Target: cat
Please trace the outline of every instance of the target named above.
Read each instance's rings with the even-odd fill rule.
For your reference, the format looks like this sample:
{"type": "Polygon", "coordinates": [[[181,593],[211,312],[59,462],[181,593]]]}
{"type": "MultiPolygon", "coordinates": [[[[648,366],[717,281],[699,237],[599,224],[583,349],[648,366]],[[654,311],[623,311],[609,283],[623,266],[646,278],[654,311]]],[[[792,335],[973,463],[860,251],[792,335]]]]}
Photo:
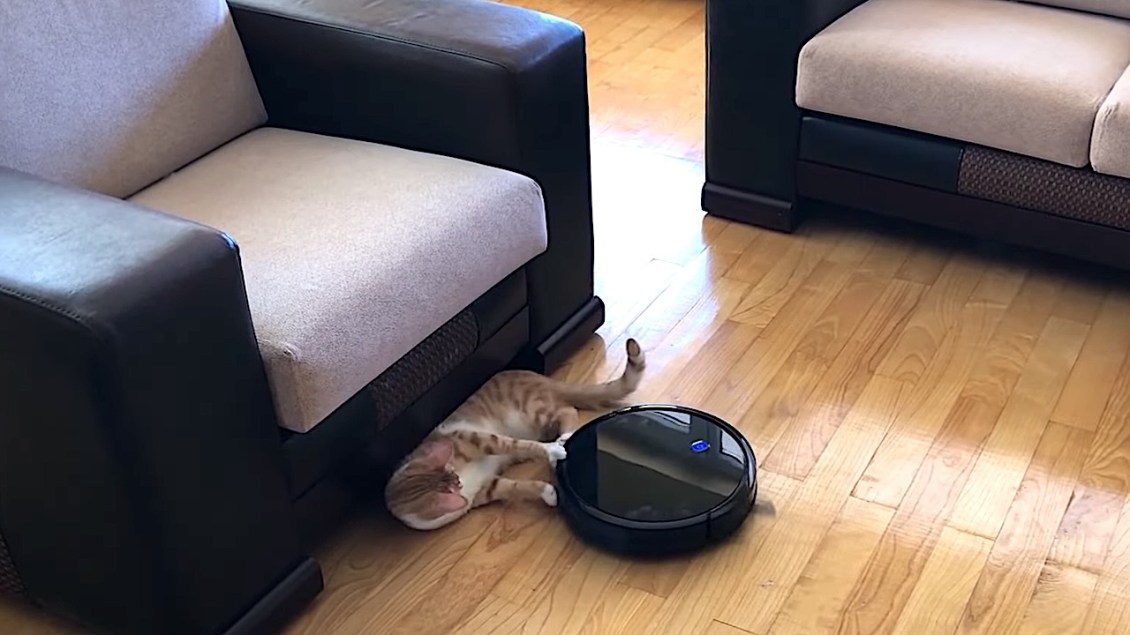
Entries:
{"type": "Polygon", "coordinates": [[[494,376],[439,425],[397,468],[385,487],[386,505],[393,516],[412,529],[435,530],[457,521],[474,508],[497,501],[540,500],[549,506],[557,506],[557,491],[552,484],[538,480],[511,480],[500,475],[507,467],[526,460],[546,461],[552,467],[567,455],[563,443],[579,426],[579,409],[591,410],[614,407],[638,388],[645,366],[644,352],[633,338],[626,341],[627,362],[621,377],[600,385],[571,384],[528,371],[504,371],[494,376]]]}

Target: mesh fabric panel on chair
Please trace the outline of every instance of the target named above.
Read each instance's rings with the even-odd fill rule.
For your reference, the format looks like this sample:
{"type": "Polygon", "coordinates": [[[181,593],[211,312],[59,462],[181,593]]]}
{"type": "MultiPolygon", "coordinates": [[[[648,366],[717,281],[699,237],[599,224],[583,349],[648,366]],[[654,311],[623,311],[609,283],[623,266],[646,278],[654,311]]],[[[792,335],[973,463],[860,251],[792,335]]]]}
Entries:
{"type": "Polygon", "coordinates": [[[978,146],[968,146],[964,151],[960,168],[958,190],[961,194],[1130,231],[1130,180],[1099,174],[1087,168],[1074,168],[1046,161],[978,146]]]}
{"type": "Polygon", "coordinates": [[[0,535],[0,596],[17,596],[21,597],[27,595],[21,578],[15,567],[10,555],[5,541],[2,535],[0,535]]]}
{"type": "Polygon", "coordinates": [[[384,428],[397,416],[474,352],[479,342],[479,325],[471,309],[466,309],[430,335],[368,385],[367,389],[373,400],[377,413],[376,420],[379,428],[384,428]]]}

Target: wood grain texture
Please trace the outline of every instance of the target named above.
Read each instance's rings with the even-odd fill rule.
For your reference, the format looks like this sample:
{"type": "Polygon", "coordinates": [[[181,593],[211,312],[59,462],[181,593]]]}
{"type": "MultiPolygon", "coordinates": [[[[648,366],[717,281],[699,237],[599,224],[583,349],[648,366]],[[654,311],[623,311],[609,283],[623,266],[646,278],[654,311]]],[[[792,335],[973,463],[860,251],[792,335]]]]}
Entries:
{"type": "Polygon", "coordinates": [[[1081,635],[1097,579],[1097,574],[1048,562],[1044,566],[1017,632],[1018,635],[1081,635]]]}
{"type": "MultiPolygon", "coordinates": [[[[593,550],[575,538],[553,510],[516,504],[487,507],[441,532],[409,531],[377,511],[360,511],[315,553],[324,570],[327,590],[285,629],[285,635],[466,635],[559,634],[782,635],[983,633],[1061,635],[1127,635],[1130,623],[1130,284],[1120,274],[984,244],[917,225],[827,210],[811,215],[794,235],[704,217],[699,208],[703,178],[705,7],[701,0],[517,0],[580,23],[587,32],[591,113],[596,289],[607,304],[607,321],[555,375],[571,381],[604,381],[621,372],[626,338],[637,338],[648,353],[648,370],[636,400],[685,403],[717,412],[744,430],[761,459],[759,505],[735,538],[705,552],[663,561],[626,560],[593,550]]],[[[83,630],[9,602],[0,602],[0,634],[79,635],[83,630]]]]}
{"type": "Polygon", "coordinates": [[[816,551],[850,494],[852,486],[865,469],[870,455],[882,440],[894,418],[904,387],[904,383],[876,376],[864,391],[855,407],[837,431],[809,476],[794,495],[790,513],[778,521],[766,540],[772,545],[788,545],[787,549],[763,549],[749,562],[748,573],[729,590],[729,599],[720,615],[722,621],[756,633],[767,632],[810,558],[816,551]]]}
{"type": "Polygon", "coordinates": [[[1130,347],[1130,330],[1124,328],[1130,320],[1130,302],[1120,296],[1109,296],[1100,310],[1081,353],[1052,415],[1054,421],[1092,431],[1096,429],[1106,405],[1103,395],[1109,395],[1130,347]]]}
{"type": "Polygon", "coordinates": [[[1000,534],[993,546],[986,565],[969,601],[959,632],[991,634],[1010,633],[1018,629],[1036,588],[1042,565],[1041,558],[1050,548],[1055,535],[1055,525],[1046,519],[1061,516],[1066,507],[1091,438],[1091,433],[1052,423],[1047,428],[1032,459],[1022,484],[1009,510],[1000,534]]]}
{"type": "Polygon", "coordinates": [[[894,510],[854,498],[849,498],[791,590],[788,598],[778,613],[770,630],[770,635],[820,635],[833,633],[852,589],[886,530],[894,510]]]}
{"type": "Polygon", "coordinates": [[[940,534],[938,540],[926,561],[920,576],[904,607],[893,632],[898,635],[917,635],[934,632],[952,633],[960,624],[967,603],[972,593],[993,544],[991,540],[972,535],[946,527],[940,534]]]}
{"type": "Polygon", "coordinates": [[[992,539],[997,536],[1012,499],[1023,478],[1028,457],[1035,451],[1050,415],[1089,329],[1085,325],[1054,317],[1049,321],[989,438],[985,442],[976,466],[949,522],[952,527],[992,539]]]}
{"type": "Polygon", "coordinates": [[[1121,635],[1130,631],[1130,603],[1126,602],[1130,595],[1130,502],[1123,507],[1103,569],[1095,585],[1094,596],[1083,625],[1082,632],[1091,635],[1121,635]]]}

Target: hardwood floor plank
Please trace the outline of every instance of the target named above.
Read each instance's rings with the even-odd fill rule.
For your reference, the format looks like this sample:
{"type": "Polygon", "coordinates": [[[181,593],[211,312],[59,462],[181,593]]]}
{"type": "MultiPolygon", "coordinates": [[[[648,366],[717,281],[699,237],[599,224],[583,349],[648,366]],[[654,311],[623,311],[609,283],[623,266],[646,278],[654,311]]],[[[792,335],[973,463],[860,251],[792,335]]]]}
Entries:
{"type": "Polygon", "coordinates": [[[769,631],[769,635],[825,635],[833,632],[855,582],[862,572],[892,517],[894,510],[854,498],[849,498],[794,586],[769,631]]]}
{"type": "MultiPolygon", "coordinates": [[[[731,267],[724,273],[724,277],[757,286],[770,272],[775,270],[791,251],[800,252],[798,236],[786,234],[769,233],[760,238],[755,249],[748,249],[742,252],[731,267]]],[[[766,293],[763,291],[758,295],[766,293]]]]}
{"type": "Polygon", "coordinates": [[[925,374],[926,368],[940,348],[944,337],[957,324],[967,301],[978,284],[983,273],[976,262],[959,254],[950,259],[923,299],[917,311],[905,328],[892,351],[882,362],[876,373],[915,384],[925,374]]]}
{"type": "Polygon", "coordinates": [[[762,332],[762,328],[738,322],[724,321],[696,355],[685,364],[679,364],[678,374],[664,389],[668,401],[676,403],[693,404],[700,403],[707,398],[712,387],[722,380],[729,369],[740,359],[762,332]]]}
{"type": "Polygon", "coordinates": [[[1059,527],[1055,543],[1049,556],[1052,561],[1096,573],[1102,573],[1103,563],[1115,532],[1121,509],[1130,493],[1130,358],[1126,358],[1107,399],[1103,399],[1108,404],[1096,426],[1093,445],[1089,450],[1071,501],[1059,527]]]}
{"type": "Polygon", "coordinates": [[[749,632],[713,619],[700,634],[703,635],[752,635],[749,632]]]}
{"type": "Polygon", "coordinates": [[[1121,508],[1127,499],[1123,491],[1113,491],[1094,486],[1095,479],[1085,466],[1057,531],[1056,538],[1047,560],[1062,566],[1081,569],[1091,573],[1101,572],[1116,526],[1121,508]]]}
{"type": "MultiPolygon", "coordinates": [[[[733,319],[755,326],[766,327],[780,312],[783,308],[807,282],[819,266],[832,262],[824,259],[836,245],[834,241],[818,241],[810,239],[791,242],[787,251],[777,259],[773,266],[752,288],[735,312],[733,319]]],[[[857,254],[861,261],[863,255],[857,254]]]]}
{"type": "Polygon", "coordinates": [[[351,529],[352,538],[344,542],[348,552],[327,585],[327,592],[320,597],[315,610],[308,611],[289,624],[285,631],[289,635],[314,635],[324,633],[359,633],[376,611],[383,608],[385,597],[399,602],[399,610],[407,611],[421,595],[438,583],[470,547],[498,519],[498,509],[492,509],[467,520],[458,527],[426,535],[410,530],[387,518],[378,524],[371,519],[351,529]]]}
{"type": "Polygon", "coordinates": [[[1130,501],[1123,508],[1102,571],[1095,585],[1094,597],[1084,622],[1082,632],[1088,635],[1123,635],[1130,632],[1130,602],[1126,602],[1130,595],[1130,501]]]}
{"type": "MultiPolygon", "coordinates": [[[[533,609],[527,606],[513,603],[493,595],[488,595],[467,618],[452,631],[452,635],[507,635],[520,632],[533,609]]],[[[427,629],[419,632],[428,632],[427,629]]]]}
{"type": "Polygon", "coordinates": [[[896,277],[903,280],[929,286],[934,285],[953,256],[948,246],[926,241],[918,240],[915,248],[904,263],[896,273],[896,277]]]}
{"type": "Polygon", "coordinates": [[[403,617],[395,622],[394,631],[411,635],[433,629],[445,632],[453,630],[477,609],[505,575],[520,563],[548,524],[557,520],[556,514],[544,508],[527,505],[506,505],[502,510],[497,521],[485,531],[426,597],[421,597],[403,617]],[[435,602],[436,597],[447,598],[442,602],[435,602]]]}
{"type": "Polygon", "coordinates": [[[865,327],[860,339],[872,335],[867,319],[871,317],[871,309],[884,300],[893,270],[905,255],[905,249],[876,248],[847,281],[839,293],[817,318],[796,346],[795,351],[820,359],[829,364],[833,363],[840,355],[848,341],[856,339],[856,332],[861,326],[865,327]]]}
{"type": "Polygon", "coordinates": [[[991,539],[996,538],[1027,469],[1025,458],[1036,450],[1057,399],[1087,335],[1090,327],[1053,316],[1049,321],[989,438],[983,448],[974,470],[949,522],[955,528],[991,539]]]}
{"type": "Polygon", "coordinates": [[[668,597],[643,632],[653,635],[682,635],[697,632],[706,624],[718,617],[730,599],[729,595],[720,591],[737,585],[749,571],[747,564],[759,552],[780,519],[789,514],[789,508],[800,485],[796,480],[763,471],[759,478],[759,485],[765,492],[754,515],[734,538],[712,550],[696,556],[674,590],[668,597]]]}
{"type": "Polygon", "coordinates": [[[975,416],[975,409],[984,402],[974,399],[960,400],[935,438],[888,526],[850,593],[834,629],[836,634],[886,634],[893,630],[916,584],[972,469],[981,445],[991,432],[996,417],[975,416]]]}
{"type": "Polygon", "coordinates": [[[1053,312],[1053,316],[1087,325],[1091,325],[1095,322],[1108,293],[1108,288],[1079,276],[1067,275],[1064,278],[1064,292],[1053,312]]]}
{"type": "Polygon", "coordinates": [[[514,566],[502,576],[491,591],[493,595],[517,605],[530,607],[556,584],[560,576],[579,559],[586,550],[585,546],[574,537],[563,523],[550,523],[544,528],[537,541],[514,566]]]}
{"type": "Polygon", "coordinates": [[[672,282],[681,270],[679,266],[660,260],[652,259],[632,267],[634,275],[622,277],[611,277],[616,283],[599,286],[597,293],[602,297],[620,297],[623,301],[606,307],[606,321],[598,332],[601,337],[611,340],[618,338],[672,282]]]}
{"type": "Polygon", "coordinates": [[[778,520],[766,541],[771,544],[789,545],[787,549],[763,549],[749,563],[747,574],[730,588],[729,599],[718,618],[725,622],[755,633],[767,632],[800,576],[849,496],[853,485],[866,467],[871,454],[882,440],[893,420],[905,386],[900,382],[876,376],[870,382],[856,405],[835,434],[810,475],[799,488],[788,513],[778,520]]]}
{"type": "Polygon", "coordinates": [[[1103,304],[1095,320],[1089,336],[1052,415],[1053,421],[1092,431],[1096,430],[1107,401],[1104,396],[1110,393],[1130,349],[1130,329],[1125,328],[1130,321],[1130,302],[1118,296],[1109,296],[1103,304]]]}
{"type": "Polygon", "coordinates": [[[1002,304],[1012,304],[1021,290],[1029,280],[1029,272],[1025,267],[1006,264],[996,268],[991,268],[986,270],[970,296],[969,301],[1002,304]]]}
{"type": "Polygon", "coordinates": [[[623,570],[624,562],[593,550],[586,550],[563,573],[540,599],[535,608],[524,624],[521,633],[525,635],[564,635],[581,633],[593,612],[623,570]]]}
{"type": "Polygon", "coordinates": [[[1016,635],[1083,635],[1083,627],[1097,580],[1097,574],[1052,563],[1046,563],[1041,572],[1031,599],[1026,609],[1016,635]]]}
{"type": "Polygon", "coordinates": [[[977,397],[1002,408],[1011,394],[1032,351],[1045,328],[1061,288],[1059,284],[1039,277],[1028,277],[1009,307],[990,344],[987,353],[969,379],[963,392],[963,396],[977,397]]]}
{"type": "Polygon", "coordinates": [[[580,632],[584,635],[603,635],[607,633],[642,633],[663,602],[663,598],[657,596],[624,584],[614,584],[605,594],[602,600],[580,632]]]}
{"type": "Polygon", "coordinates": [[[1045,556],[1049,550],[1055,537],[1055,529],[1066,508],[1093,434],[1052,422],[1048,425],[1017,493],[979,581],[969,601],[959,632],[992,635],[1015,632],[1019,627],[1037,584],[1045,556]]]}
{"type": "Polygon", "coordinates": [[[957,629],[962,619],[966,605],[974,589],[993,544],[992,540],[969,534],[947,527],[941,531],[938,540],[926,561],[920,576],[903,609],[893,631],[897,635],[921,635],[927,633],[952,633],[957,629]]]}
{"type": "Polygon", "coordinates": [[[738,420],[749,408],[788,359],[813,322],[833,300],[850,277],[850,268],[823,260],[812,272],[805,282],[781,309],[773,321],[767,325],[759,338],[729,370],[723,379],[711,391],[708,398],[701,405],[726,420],[738,420]]]}
{"type": "Polygon", "coordinates": [[[953,331],[946,336],[928,365],[922,378],[909,393],[894,426],[877,451],[864,475],[856,485],[854,496],[892,507],[898,506],[939,432],[958,399],[974,366],[983,356],[994,332],[1005,312],[1001,306],[973,302],[965,307],[953,331]]]}
{"type": "MultiPolygon", "coordinates": [[[[773,445],[771,453],[762,460],[764,468],[796,478],[806,477],[841,423],[871,379],[879,362],[892,346],[895,338],[918,303],[925,288],[921,285],[896,279],[888,282],[882,294],[874,303],[847,343],[819,379],[810,395],[803,399],[798,411],[782,424],[783,434],[773,445]]],[[[746,416],[764,421],[765,414],[755,412],[746,416]]],[[[772,386],[766,392],[775,393],[772,386]]]]}

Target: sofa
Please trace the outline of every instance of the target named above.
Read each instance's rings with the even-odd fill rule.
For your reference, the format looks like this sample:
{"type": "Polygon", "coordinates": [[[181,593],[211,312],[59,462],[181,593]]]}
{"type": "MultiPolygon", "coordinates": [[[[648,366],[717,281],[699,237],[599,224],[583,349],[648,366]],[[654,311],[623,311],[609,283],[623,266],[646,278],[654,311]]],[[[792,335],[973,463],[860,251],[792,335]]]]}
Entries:
{"type": "Polygon", "coordinates": [[[826,204],[888,215],[1123,268],[1130,264],[1130,3],[1120,0],[770,0],[756,2],[707,0],[708,73],[705,210],[716,215],[786,231],[794,229],[809,209],[826,204]]]}
{"type": "Polygon", "coordinates": [[[0,354],[0,594],[24,599],[100,634],[189,635],[272,633],[319,592],[324,581],[312,550],[353,504],[379,505],[380,480],[404,453],[491,375],[508,366],[550,370],[603,322],[603,305],[593,292],[593,252],[585,43],[579,27],[548,15],[480,0],[102,0],[5,3],[0,10],[0,354]]]}

